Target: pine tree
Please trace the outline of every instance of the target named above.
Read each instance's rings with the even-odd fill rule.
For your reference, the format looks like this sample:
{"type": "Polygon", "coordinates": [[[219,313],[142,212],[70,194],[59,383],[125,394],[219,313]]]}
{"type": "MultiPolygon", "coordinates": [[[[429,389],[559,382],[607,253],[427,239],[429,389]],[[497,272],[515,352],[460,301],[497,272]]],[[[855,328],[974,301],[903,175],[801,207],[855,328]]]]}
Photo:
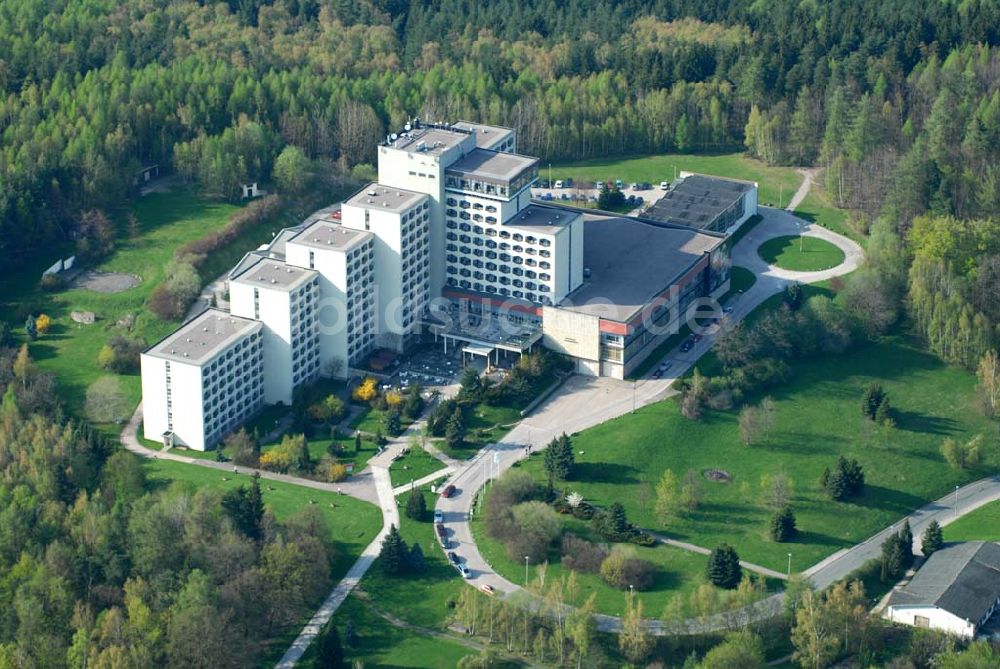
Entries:
{"type": "Polygon", "coordinates": [[[427,511],[426,500],[421,490],[413,490],[408,497],[406,508],[406,515],[410,518],[419,521],[424,519],[427,511]]]}
{"type": "Polygon", "coordinates": [[[422,573],[426,568],[426,562],[425,557],[419,543],[415,542],[411,547],[408,553],[406,562],[407,570],[413,573],[422,573]]]}
{"type": "Polygon", "coordinates": [[[361,449],[361,445],[362,441],[361,434],[360,432],[356,432],[354,442],[354,448],[355,454],[359,453],[361,449]]]}
{"type": "Polygon", "coordinates": [[[339,635],[332,619],[327,624],[321,633],[317,642],[317,648],[313,663],[314,669],[342,669],[344,665],[344,656],[339,635]]]}
{"type": "Polygon", "coordinates": [[[408,555],[408,548],[395,525],[393,524],[383,541],[379,556],[379,560],[384,574],[391,575],[399,575],[405,568],[408,555]]]}
{"type": "Polygon", "coordinates": [[[929,557],[943,546],[943,535],[941,527],[936,520],[932,520],[928,525],[922,537],[922,552],[925,557],[929,557]]]}
{"type": "Polygon", "coordinates": [[[710,582],[716,586],[732,590],[738,586],[742,578],[742,571],[739,561],[739,557],[735,549],[724,542],[711,552],[706,569],[706,574],[710,582]]]}
{"type": "Polygon", "coordinates": [[[794,514],[790,507],[787,506],[775,513],[771,520],[770,533],[772,540],[776,542],[785,542],[791,540],[797,534],[796,521],[794,514]]]}
{"type": "Polygon", "coordinates": [[[464,421],[461,408],[456,406],[455,410],[451,417],[449,418],[445,432],[445,437],[446,443],[449,448],[459,448],[464,445],[465,433],[464,421]]]}

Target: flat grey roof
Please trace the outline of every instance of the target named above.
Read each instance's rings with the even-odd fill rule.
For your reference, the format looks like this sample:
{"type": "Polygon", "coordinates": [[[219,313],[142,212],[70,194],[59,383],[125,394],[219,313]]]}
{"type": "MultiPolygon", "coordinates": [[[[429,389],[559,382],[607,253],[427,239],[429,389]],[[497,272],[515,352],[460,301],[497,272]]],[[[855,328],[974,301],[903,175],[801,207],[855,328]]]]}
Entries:
{"type": "Polygon", "coordinates": [[[465,121],[459,121],[452,126],[455,128],[468,131],[476,136],[476,144],[478,148],[489,148],[506,139],[514,133],[512,129],[499,126],[495,126],[465,121]]]}
{"type": "Polygon", "coordinates": [[[259,321],[235,316],[218,309],[210,308],[181,327],[146,351],[147,355],[190,364],[200,364],[208,360],[216,353],[224,349],[241,337],[261,329],[262,325],[259,321]]]}
{"type": "Polygon", "coordinates": [[[722,238],[687,229],[662,227],[629,218],[585,214],[584,219],[584,267],[590,270],[590,275],[581,286],[557,306],[563,309],[625,323],[647,305],[652,298],[668,288],[700,259],[723,243],[722,238]]]}
{"type": "Polygon", "coordinates": [[[332,249],[347,251],[373,236],[370,232],[352,229],[327,221],[321,220],[314,223],[290,240],[289,243],[298,244],[315,248],[332,249]]]}
{"type": "Polygon", "coordinates": [[[471,151],[446,169],[446,173],[457,173],[470,176],[475,178],[506,183],[513,181],[517,176],[537,165],[539,159],[512,153],[500,152],[478,148],[471,151]]]}
{"type": "Polygon", "coordinates": [[[1000,544],[992,542],[972,541],[945,546],[932,554],[909,583],[892,594],[889,601],[889,606],[935,606],[951,613],[962,619],[978,624],[985,614],[1000,597],[1000,544]]]}
{"type": "Polygon", "coordinates": [[[530,232],[555,234],[564,226],[581,217],[581,213],[570,211],[566,209],[535,204],[531,204],[515,216],[503,224],[504,229],[524,229],[530,232]]]}
{"type": "Polygon", "coordinates": [[[251,284],[273,290],[281,290],[290,291],[313,279],[318,274],[313,270],[288,264],[283,261],[271,258],[262,258],[241,273],[235,276],[232,280],[239,283],[251,284]]]}
{"type": "Polygon", "coordinates": [[[675,183],[669,191],[642,215],[647,218],[700,229],[708,226],[742,196],[755,186],[748,182],[696,174],[692,174],[675,183]]]}
{"type": "Polygon", "coordinates": [[[438,155],[462,143],[469,133],[451,130],[440,127],[418,127],[404,133],[400,133],[395,141],[389,141],[386,145],[392,148],[412,152],[418,152],[433,155],[438,155]]]}
{"type": "Polygon", "coordinates": [[[376,183],[371,183],[347,200],[344,204],[370,209],[376,209],[396,213],[404,211],[418,204],[428,196],[422,193],[386,186],[376,183]]]}

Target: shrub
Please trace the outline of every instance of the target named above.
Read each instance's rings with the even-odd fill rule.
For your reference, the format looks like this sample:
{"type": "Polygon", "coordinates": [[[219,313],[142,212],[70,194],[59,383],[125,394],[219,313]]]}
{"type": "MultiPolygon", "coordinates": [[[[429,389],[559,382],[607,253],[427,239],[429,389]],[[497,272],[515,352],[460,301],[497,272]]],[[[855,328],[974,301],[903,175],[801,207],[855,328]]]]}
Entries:
{"type": "Polygon", "coordinates": [[[338,462],[333,462],[329,464],[328,477],[329,481],[335,483],[343,481],[347,478],[348,473],[345,465],[338,462]]]}
{"type": "Polygon", "coordinates": [[[279,445],[260,456],[260,466],[265,469],[282,473],[293,471],[306,472],[310,470],[312,466],[307,443],[303,434],[285,435],[279,445]]]}
{"type": "Polygon", "coordinates": [[[260,453],[256,438],[251,434],[247,432],[245,428],[240,429],[227,435],[224,440],[224,446],[229,452],[232,460],[236,465],[251,467],[258,467],[259,461],[260,453]]]}
{"type": "Polygon", "coordinates": [[[627,520],[623,506],[616,501],[606,510],[600,510],[594,513],[592,523],[597,532],[605,539],[612,542],[621,543],[627,542],[647,546],[653,545],[656,541],[652,536],[638,528],[627,520]]]}
{"type": "Polygon", "coordinates": [[[365,402],[369,402],[377,396],[377,383],[375,379],[371,377],[366,377],[358,386],[353,389],[352,394],[352,398],[357,401],[365,402]]]}
{"type": "Polygon", "coordinates": [[[600,565],[600,573],[603,580],[611,586],[621,589],[626,589],[630,586],[639,591],[649,589],[655,581],[656,568],[652,563],[635,557],[633,549],[616,545],[600,565]]]}
{"type": "Polygon", "coordinates": [[[942,443],[941,452],[948,464],[954,468],[963,469],[973,468],[981,464],[983,456],[982,449],[983,438],[980,434],[963,444],[949,437],[942,443]]]}
{"type": "Polygon", "coordinates": [[[44,274],[41,279],[39,284],[41,289],[46,292],[55,292],[64,289],[66,286],[66,282],[61,274],[51,273],[53,274],[44,274]]]}
{"type": "Polygon", "coordinates": [[[145,342],[138,340],[130,340],[120,335],[115,335],[102,347],[98,354],[98,363],[101,367],[120,374],[132,373],[138,370],[140,361],[140,354],[145,348],[145,342]]]}
{"type": "Polygon", "coordinates": [[[609,553],[608,549],[605,545],[592,543],[583,539],[572,533],[568,533],[563,536],[561,544],[561,562],[564,567],[580,572],[589,573],[598,573],[603,562],[607,557],[609,553]]]}
{"type": "Polygon", "coordinates": [[[51,327],[52,323],[52,319],[46,314],[42,313],[36,319],[36,330],[39,335],[43,335],[47,333],[51,327]]]}

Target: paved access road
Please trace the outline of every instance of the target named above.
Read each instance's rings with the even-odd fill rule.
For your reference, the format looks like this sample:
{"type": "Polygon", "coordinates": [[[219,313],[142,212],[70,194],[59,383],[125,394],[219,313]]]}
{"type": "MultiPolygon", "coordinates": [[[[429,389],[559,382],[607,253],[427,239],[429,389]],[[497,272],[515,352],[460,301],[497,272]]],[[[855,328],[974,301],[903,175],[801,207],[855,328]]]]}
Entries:
{"type": "MultiPolygon", "coordinates": [[[[450,498],[439,498],[435,507],[442,512],[452,549],[459,554],[472,573],[470,585],[477,587],[488,584],[500,593],[509,594],[519,591],[521,586],[498,575],[482,556],[473,538],[469,521],[476,493],[489,479],[498,477],[533,450],[543,448],[554,436],[583,430],[675,394],[671,386],[676,379],[684,375],[699,358],[711,348],[716,335],[707,335],[685,354],[677,348],[664,358],[672,363],[669,374],[657,379],[648,376],[636,382],[624,382],[606,378],[573,376],[534,412],[506,435],[502,442],[485,446],[476,457],[457,470],[450,481],[456,488],[456,494],[450,498]]],[[[760,212],[763,220],[737,243],[733,253],[733,264],[751,269],[757,277],[756,283],[733,303],[733,312],[726,317],[730,325],[737,323],[768,298],[780,292],[791,282],[811,283],[850,273],[863,261],[863,249],[852,240],[797,218],[790,211],[761,207],[760,212]],[[820,237],[844,250],[845,261],[837,267],[820,272],[791,272],[767,265],[757,254],[758,247],[768,239],[799,234],[820,237]]],[[[597,616],[598,627],[606,632],[619,629],[621,620],[608,616],[597,616]]],[[[808,191],[809,174],[792,200],[800,203],[808,191]]],[[[774,604],[770,597],[760,608],[769,610],[774,604]]],[[[695,623],[693,630],[706,631],[702,623],[695,623]]]]}

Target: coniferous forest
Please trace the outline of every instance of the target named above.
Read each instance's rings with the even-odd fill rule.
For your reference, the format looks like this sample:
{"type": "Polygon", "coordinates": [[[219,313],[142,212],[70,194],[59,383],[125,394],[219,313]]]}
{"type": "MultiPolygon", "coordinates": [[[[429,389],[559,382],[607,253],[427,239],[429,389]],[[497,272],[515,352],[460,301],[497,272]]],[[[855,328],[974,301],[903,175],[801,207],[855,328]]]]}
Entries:
{"type": "Polygon", "coordinates": [[[233,199],[240,181],[266,179],[282,146],[296,144],[310,157],[338,161],[342,167],[372,161],[377,140],[412,116],[435,120],[474,119],[516,127],[523,152],[553,160],[624,154],[746,149],[769,163],[821,164],[838,203],[873,215],[888,211],[902,227],[924,211],[968,217],[990,214],[1000,202],[1000,99],[997,88],[1000,7],[990,0],[920,3],[907,0],[760,1],[628,0],[621,2],[571,2],[344,0],[128,0],[3,0],[0,14],[0,252],[17,257],[74,234],[82,210],[111,207],[128,197],[135,171],[153,162],[196,181],[207,194],[233,199]]]}

